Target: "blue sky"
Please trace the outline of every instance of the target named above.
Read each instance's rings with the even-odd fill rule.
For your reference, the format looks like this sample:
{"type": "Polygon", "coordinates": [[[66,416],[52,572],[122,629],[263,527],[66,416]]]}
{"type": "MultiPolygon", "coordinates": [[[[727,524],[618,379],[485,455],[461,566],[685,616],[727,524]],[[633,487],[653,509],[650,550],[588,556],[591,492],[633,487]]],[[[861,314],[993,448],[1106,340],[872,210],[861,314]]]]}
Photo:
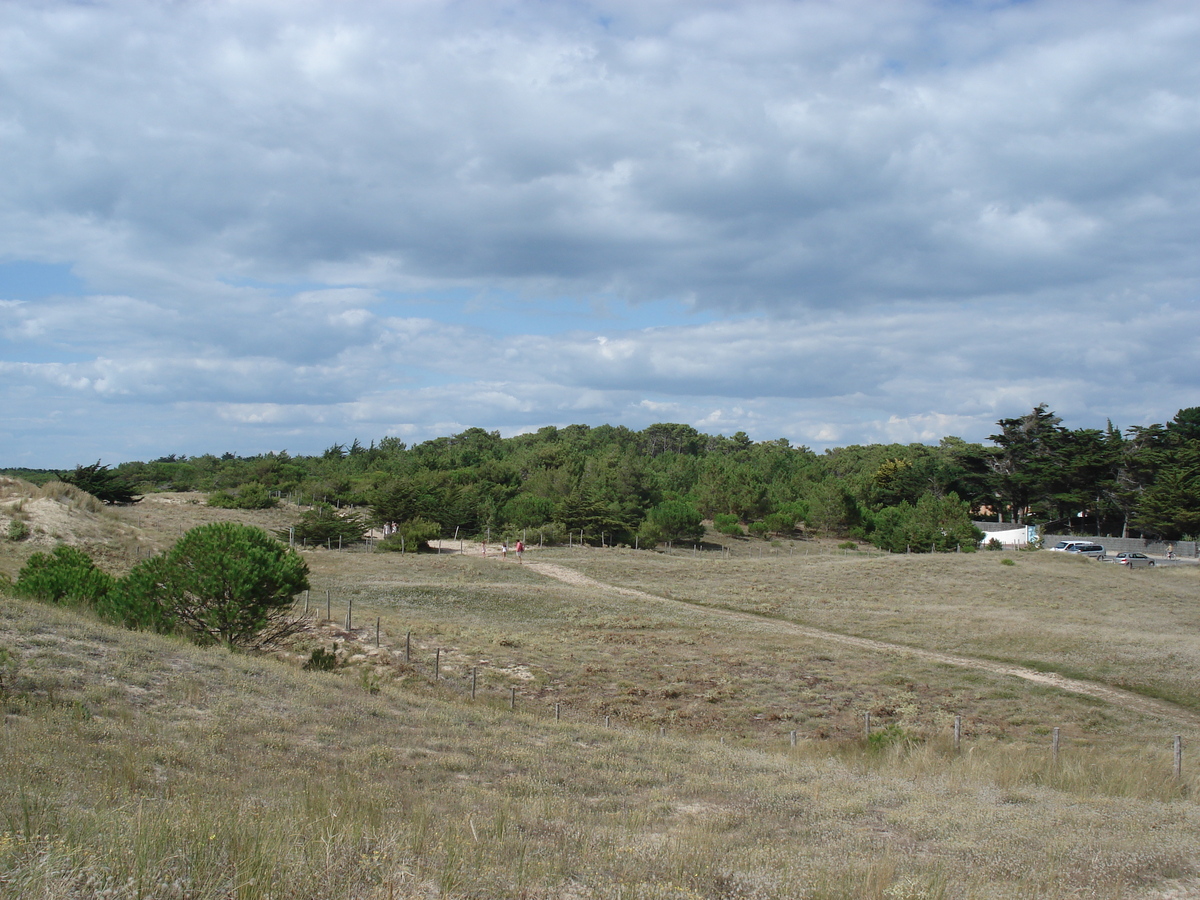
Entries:
{"type": "Polygon", "coordinates": [[[1071,427],[1148,424],[1200,403],[1200,8],[1185,2],[659,2],[118,2],[85,4],[13,0],[0,18],[0,346],[0,465],[59,467],[188,453],[318,452],[332,444],[397,436],[411,443],[477,426],[510,435],[550,425],[688,422],[701,430],[825,448],[854,443],[987,439],[996,421],[1046,402],[1071,427]]]}

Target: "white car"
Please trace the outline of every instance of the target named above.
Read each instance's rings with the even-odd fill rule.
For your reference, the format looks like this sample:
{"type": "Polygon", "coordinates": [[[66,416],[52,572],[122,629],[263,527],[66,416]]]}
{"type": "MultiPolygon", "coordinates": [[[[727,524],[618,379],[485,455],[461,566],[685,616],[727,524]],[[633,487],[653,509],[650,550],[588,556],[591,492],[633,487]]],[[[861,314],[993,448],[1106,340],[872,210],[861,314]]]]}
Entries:
{"type": "Polygon", "coordinates": [[[1152,567],[1156,565],[1155,561],[1144,554],[1139,552],[1123,552],[1116,553],[1115,560],[1119,565],[1124,565],[1130,567],[1152,567]]]}
{"type": "Polygon", "coordinates": [[[1090,544],[1093,542],[1086,540],[1061,540],[1053,547],[1049,548],[1050,550],[1064,552],[1071,551],[1077,546],[1090,544]]]}

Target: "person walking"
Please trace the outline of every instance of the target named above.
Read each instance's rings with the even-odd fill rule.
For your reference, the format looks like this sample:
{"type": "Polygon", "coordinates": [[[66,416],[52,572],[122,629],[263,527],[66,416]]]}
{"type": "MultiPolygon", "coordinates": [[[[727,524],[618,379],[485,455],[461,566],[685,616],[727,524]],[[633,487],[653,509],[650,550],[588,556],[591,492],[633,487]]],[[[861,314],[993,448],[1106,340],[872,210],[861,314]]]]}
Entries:
{"type": "Polygon", "coordinates": [[[523,562],[523,557],[524,545],[522,540],[517,540],[515,547],[516,555],[519,562],[523,562]]]}

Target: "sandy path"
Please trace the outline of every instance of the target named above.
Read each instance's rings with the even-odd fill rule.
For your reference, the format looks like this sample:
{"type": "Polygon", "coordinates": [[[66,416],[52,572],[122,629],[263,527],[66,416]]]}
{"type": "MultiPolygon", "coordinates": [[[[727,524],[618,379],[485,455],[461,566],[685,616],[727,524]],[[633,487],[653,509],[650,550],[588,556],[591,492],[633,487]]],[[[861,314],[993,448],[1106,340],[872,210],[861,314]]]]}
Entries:
{"type": "Polygon", "coordinates": [[[770,630],[773,634],[788,633],[816,640],[856,647],[880,653],[903,654],[919,659],[1006,676],[1010,676],[1095,698],[1146,715],[1166,719],[1176,723],[1200,727],[1200,715],[1170,703],[1099,683],[1039,671],[1022,666],[944,653],[816,629],[744,612],[703,607],[597,581],[569,567],[547,562],[525,562],[528,567],[539,574],[576,586],[595,588],[659,604],[698,610],[719,619],[732,620],[756,630],[770,630]]]}

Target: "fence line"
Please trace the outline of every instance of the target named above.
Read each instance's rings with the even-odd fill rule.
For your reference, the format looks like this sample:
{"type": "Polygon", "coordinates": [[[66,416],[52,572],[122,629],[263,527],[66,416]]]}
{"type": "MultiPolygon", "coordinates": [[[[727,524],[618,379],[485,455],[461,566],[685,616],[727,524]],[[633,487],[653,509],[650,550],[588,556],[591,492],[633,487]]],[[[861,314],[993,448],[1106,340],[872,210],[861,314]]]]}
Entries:
{"type": "MultiPolygon", "coordinates": [[[[473,665],[468,673],[446,676],[442,670],[442,647],[433,648],[432,670],[413,659],[412,648],[413,631],[409,630],[405,632],[404,661],[418,676],[424,671],[432,684],[469,697],[472,702],[480,702],[479,665],[473,665]]],[[[552,715],[555,722],[562,722],[564,708],[562,700],[555,700],[550,714],[540,703],[521,704],[521,713],[528,715],[552,715]]],[[[1172,777],[1179,782],[1183,775],[1183,735],[1175,734],[1172,741],[1172,777]]],[[[870,747],[873,735],[884,734],[891,723],[879,727],[870,712],[863,712],[863,742],[870,747]]],[[[952,745],[955,756],[961,753],[964,734],[962,715],[954,715],[952,729],[952,745]]],[[[1059,763],[1062,744],[1062,733],[1059,725],[1051,729],[1050,741],[1051,761],[1056,767],[1059,763]]],[[[517,712],[519,687],[507,684],[507,707],[510,712],[517,712]]],[[[786,736],[781,736],[780,742],[786,739],[791,748],[798,747],[799,731],[793,728],[786,736]]],[[[492,692],[491,698],[484,697],[482,702],[495,706],[503,703],[503,695],[492,692]]],[[[382,650],[380,643],[380,618],[376,620],[375,648],[382,650]]],[[[612,728],[612,714],[603,714],[603,727],[612,728]]],[[[348,606],[346,631],[353,633],[350,623],[351,600],[348,606]]],[[[327,613],[325,621],[333,625],[328,608],[330,592],[327,588],[327,613]]],[[[658,724],[658,736],[666,737],[666,725],[658,724]]],[[[582,723],[590,720],[599,725],[599,718],[589,717],[579,719],[582,723]]],[[[400,650],[388,650],[389,658],[396,659],[400,650]]],[[[308,611],[306,596],[306,616],[308,611]]]]}

